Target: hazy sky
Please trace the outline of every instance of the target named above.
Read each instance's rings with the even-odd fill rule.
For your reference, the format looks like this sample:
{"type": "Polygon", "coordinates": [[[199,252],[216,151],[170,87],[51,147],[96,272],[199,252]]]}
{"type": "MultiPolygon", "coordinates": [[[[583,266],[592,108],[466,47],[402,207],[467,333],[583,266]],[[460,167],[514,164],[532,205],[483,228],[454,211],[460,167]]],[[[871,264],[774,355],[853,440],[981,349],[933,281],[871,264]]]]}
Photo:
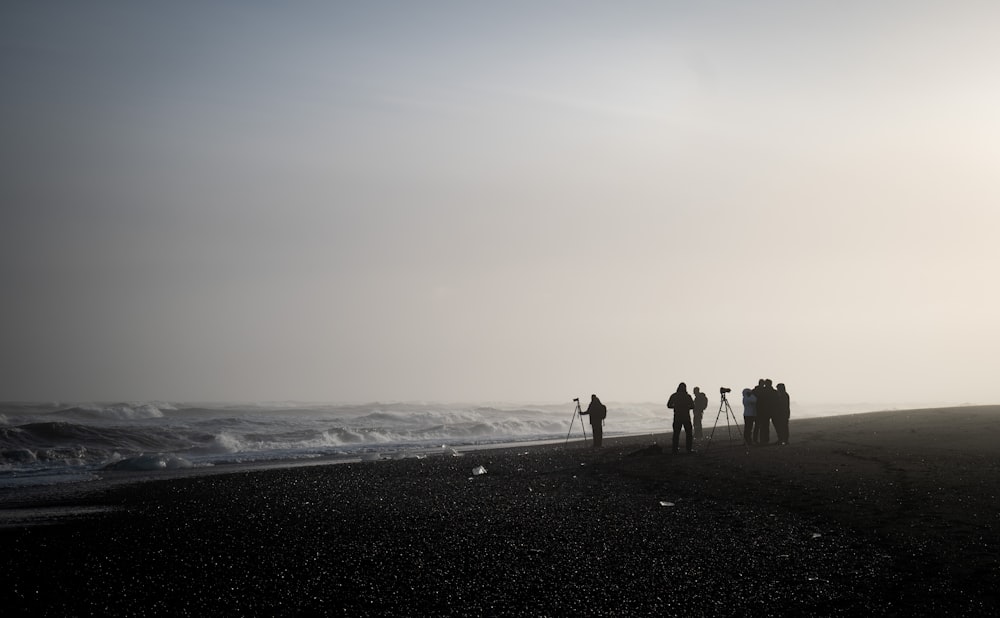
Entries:
{"type": "Polygon", "coordinates": [[[0,400],[84,400],[561,401],[595,392],[612,401],[664,400],[681,379],[716,394],[721,384],[738,389],[766,376],[786,383],[795,400],[829,402],[998,402],[1000,219],[1000,3],[993,1],[584,1],[132,2],[12,0],[0,4],[0,287],[0,400]]]}

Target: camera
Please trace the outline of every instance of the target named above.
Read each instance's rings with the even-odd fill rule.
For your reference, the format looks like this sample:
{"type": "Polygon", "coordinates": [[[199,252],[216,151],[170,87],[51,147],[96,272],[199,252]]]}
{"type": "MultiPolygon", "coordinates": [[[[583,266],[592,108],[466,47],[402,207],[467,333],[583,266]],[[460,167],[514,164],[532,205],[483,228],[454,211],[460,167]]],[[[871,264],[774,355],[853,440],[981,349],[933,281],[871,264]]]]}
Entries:
{"type": "Polygon", "coordinates": [[[578,403],[580,401],[579,398],[574,398],[573,401],[578,403]]]}
{"type": "Polygon", "coordinates": [[[723,394],[731,392],[731,388],[724,387],[720,387],[720,394],[723,394]]]}

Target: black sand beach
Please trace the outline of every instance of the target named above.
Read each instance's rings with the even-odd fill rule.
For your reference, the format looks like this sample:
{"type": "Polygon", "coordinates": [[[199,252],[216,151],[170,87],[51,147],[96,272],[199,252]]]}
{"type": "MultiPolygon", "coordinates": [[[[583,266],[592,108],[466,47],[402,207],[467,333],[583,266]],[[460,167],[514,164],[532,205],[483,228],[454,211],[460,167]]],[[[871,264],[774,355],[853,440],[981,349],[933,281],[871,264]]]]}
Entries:
{"type": "Polygon", "coordinates": [[[0,507],[42,507],[48,519],[8,520],[1,530],[4,615],[215,615],[562,616],[566,615],[849,616],[997,615],[1000,610],[1000,509],[1000,406],[875,413],[794,421],[790,445],[746,448],[717,427],[714,443],[699,442],[695,455],[655,453],[650,444],[669,445],[669,434],[605,440],[604,449],[594,450],[579,444],[471,452],[462,456],[247,471],[110,486],[45,502],[24,503],[23,492],[0,493],[0,507]]]}

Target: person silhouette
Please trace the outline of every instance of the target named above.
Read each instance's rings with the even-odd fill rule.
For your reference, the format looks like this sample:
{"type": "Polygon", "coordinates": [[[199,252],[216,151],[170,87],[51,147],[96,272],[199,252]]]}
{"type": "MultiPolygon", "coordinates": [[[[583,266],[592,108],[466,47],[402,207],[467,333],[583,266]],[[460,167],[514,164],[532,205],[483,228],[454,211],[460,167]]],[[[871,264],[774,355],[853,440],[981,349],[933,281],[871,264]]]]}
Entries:
{"type": "Polygon", "coordinates": [[[747,446],[752,445],[755,441],[754,435],[757,418],[757,413],[756,409],[757,399],[753,391],[749,388],[744,388],[742,392],[743,397],[744,419],[744,439],[747,446]]]}
{"type": "Polygon", "coordinates": [[[693,445],[692,424],[690,412],[694,405],[694,401],[687,392],[685,383],[681,382],[678,387],[675,393],[671,394],[666,406],[674,411],[673,424],[672,453],[678,453],[680,431],[682,427],[685,431],[686,447],[687,452],[693,452],[693,445]]]}
{"type": "Polygon", "coordinates": [[[708,405],[708,398],[697,386],[693,389],[694,396],[693,401],[694,405],[693,410],[693,421],[694,437],[700,440],[703,436],[703,431],[702,422],[704,413],[708,405]]]}
{"type": "Polygon", "coordinates": [[[773,388],[771,379],[761,379],[757,388],[753,389],[757,400],[756,410],[757,412],[757,421],[755,429],[757,436],[757,443],[760,445],[766,445],[770,443],[770,426],[772,422],[772,417],[777,406],[777,391],[773,388]]]}
{"type": "Polygon", "coordinates": [[[777,434],[778,442],[781,445],[787,445],[789,440],[790,402],[790,397],[786,390],[785,384],[779,383],[776,387],[777,391],[775,412],[774,413],[774,422],[777,434]]]}
{"type": "Polygon", "coordinates": [[[596,394],[592,394],[591,400],[586,411],[582,411],[580,415],[589,415],[592,429],[593,443],[593,448],[600,448],[602,444],[603,432],[603,422],[606,417],[607,409],[605,405],[600,401],[596,394]]]}

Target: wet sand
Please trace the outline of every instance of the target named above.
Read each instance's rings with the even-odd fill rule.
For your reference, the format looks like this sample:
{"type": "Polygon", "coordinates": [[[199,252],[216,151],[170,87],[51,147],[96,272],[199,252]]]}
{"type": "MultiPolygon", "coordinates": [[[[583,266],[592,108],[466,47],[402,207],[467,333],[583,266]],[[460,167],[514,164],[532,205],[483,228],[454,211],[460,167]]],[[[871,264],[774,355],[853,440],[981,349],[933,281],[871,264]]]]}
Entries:
{"type": "Polygon", "coordinates": [[[562,616],[566,615],[855,616],[997,615],[1000,611],[1000,508],[1000,406],[871,413],[792,422],[790,445],[746,448],[722,426],[691,455],[656,452],[669,442],[669,434],[606,440],[598,451],[578,443],[471,452],[462,456],[247,471],[103,487],[30,504],[0,496],[6,506],[52,509],[60,517],[11,519],[0,530],[5,615],[221,615],[562,616]]]}

